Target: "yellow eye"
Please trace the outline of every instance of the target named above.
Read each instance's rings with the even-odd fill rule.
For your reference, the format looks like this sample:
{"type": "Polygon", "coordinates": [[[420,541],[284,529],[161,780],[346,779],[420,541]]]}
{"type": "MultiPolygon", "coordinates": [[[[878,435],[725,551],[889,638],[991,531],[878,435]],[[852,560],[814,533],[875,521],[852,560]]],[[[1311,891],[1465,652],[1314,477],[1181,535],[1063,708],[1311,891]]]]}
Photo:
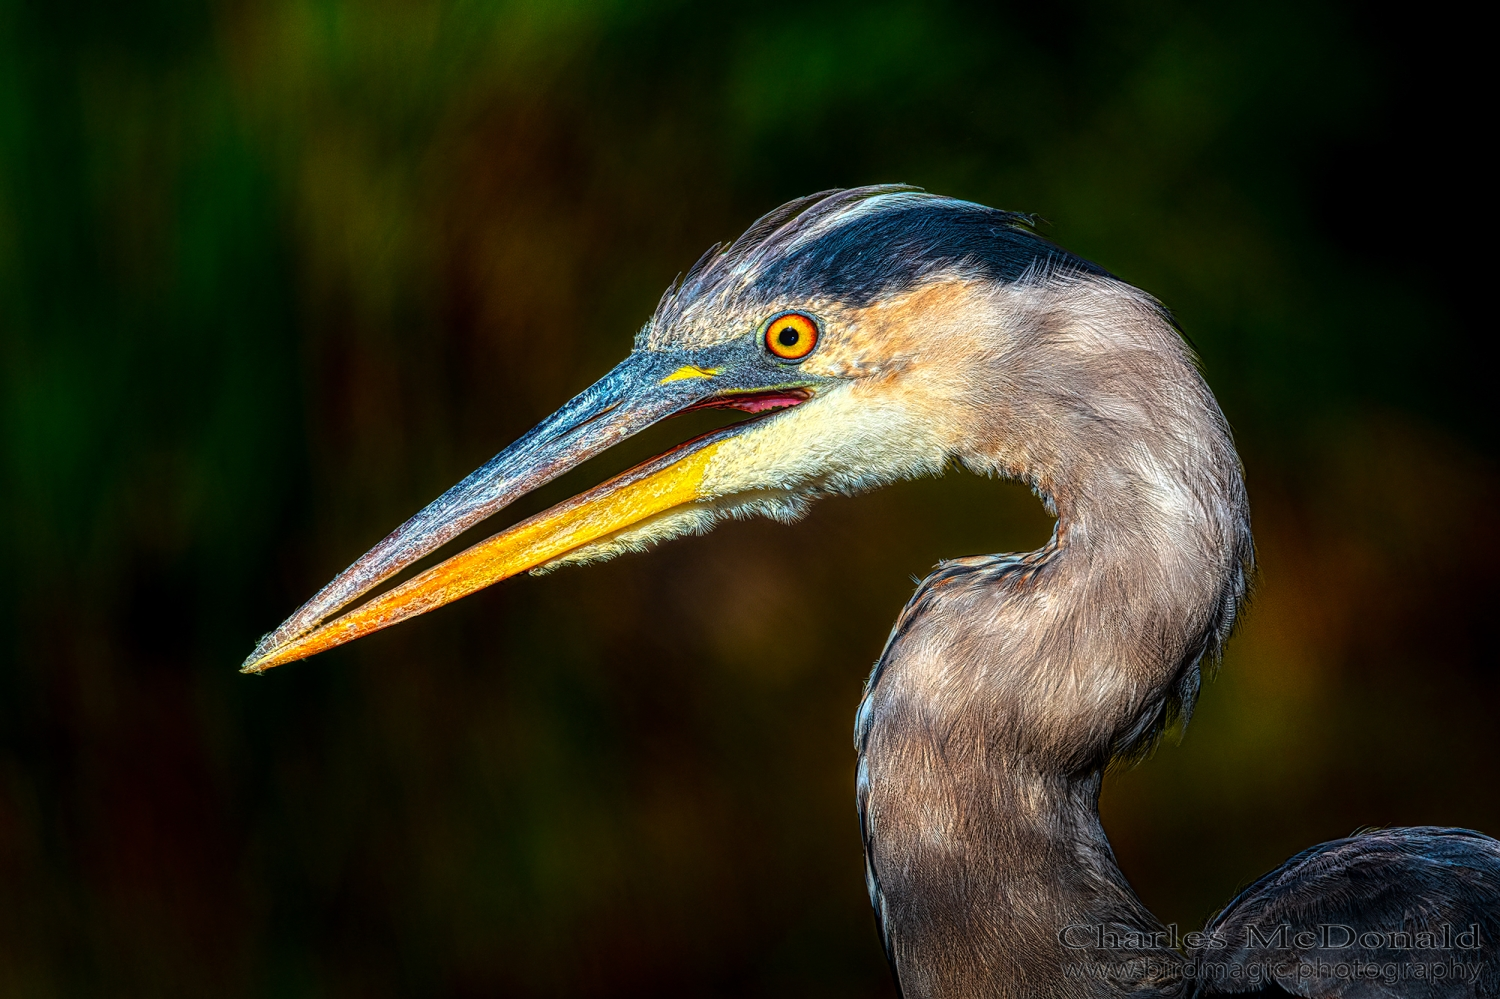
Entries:
{"type": "Polygon", "coordinates": [[[794,361],[803,359],[816,347],[819,333],[818,325],[814,319],[802,313],[790,312],[775,317],[767,324],[765,338],[767,349],[774,355],[783,360],[794,361]]]}

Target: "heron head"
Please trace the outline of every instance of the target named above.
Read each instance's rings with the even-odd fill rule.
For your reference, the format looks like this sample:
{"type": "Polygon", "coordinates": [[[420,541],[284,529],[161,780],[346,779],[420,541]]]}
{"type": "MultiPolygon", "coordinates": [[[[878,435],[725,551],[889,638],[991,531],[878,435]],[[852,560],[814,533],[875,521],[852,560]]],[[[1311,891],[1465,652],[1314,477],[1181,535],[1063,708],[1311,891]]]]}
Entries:
{"type": "Polygon", "coordinates": [[[667,291],[624,362],[376,545],[261,641],[243,667],[252,672],[300,659],[445,604],[508,576],[569,562],[597,560],[686,533],[704,531],[722,517],[760,514],[790,521],[819,495],[856,492],[905,477],[938,471],[970,441],[986,397],[975,389],[995,362],[994,345],[975,335],[974,307],[996,290],[1055,275],[1103,273],[1035,236],[1024,217],[903,187],[886,186],[829,192],[794,201],[761,219],[730,246],[716,246],[667,291]],[[508,503],[666,416],[704,407],[742,409],[750,418],[692,440],[478,544],[340,615],[354,601],[508,503]]]}

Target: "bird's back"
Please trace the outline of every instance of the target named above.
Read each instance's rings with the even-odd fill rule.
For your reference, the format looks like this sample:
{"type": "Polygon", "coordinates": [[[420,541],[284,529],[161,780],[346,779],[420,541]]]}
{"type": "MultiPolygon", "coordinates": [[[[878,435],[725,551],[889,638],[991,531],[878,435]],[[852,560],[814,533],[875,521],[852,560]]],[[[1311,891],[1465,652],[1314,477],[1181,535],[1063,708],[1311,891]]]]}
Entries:
{"type": "Polygon", "coordinates": [[[1189,957],[1199,996],[1273,994],[1278,986],[1292,995],[1352,999],[1500,996],[1500,842],[1472,830],[1415,826],[1371,831],[1319,845],[1300,853],[1244,890],[1209,925],[1189,957]]]}

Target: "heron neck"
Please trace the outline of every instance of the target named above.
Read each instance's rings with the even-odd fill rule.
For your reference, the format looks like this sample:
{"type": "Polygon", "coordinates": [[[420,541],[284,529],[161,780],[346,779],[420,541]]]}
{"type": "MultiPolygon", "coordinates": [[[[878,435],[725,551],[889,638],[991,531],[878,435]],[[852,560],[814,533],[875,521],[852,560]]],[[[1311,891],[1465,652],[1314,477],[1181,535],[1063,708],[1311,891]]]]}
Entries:
{"type": "Polygon", "coordinates": [[[1109,760],[1149,742],[1175,710],[1191,711],[1201,659],[1221,641],[1242,595],[1252,553],[1240,468],[1223,417],[1177,334],[1149,298],[1107,283],[997,304],[990,382],[969,415],[962,461],[1029,482],[1059,518],[1049,545],[1025,556],[986,556],[949,562],[924,581],[903,614],[872,678],[859,719],[860,795],[871,890],[903,988],[909,997],[1168,995],[1180,987],[1180,958],[1119,870],[1097,815],[1101,772],[1109,760]]]}
{"type": "Polygon", "coordinates": [[[1198,689],[1198,664],[1225,640],[1254,561],[1243,476],[1227,423],[1179,334],[1154,300],[1119,282],[1092,280],[1062,287],[997,296],[990,317],[994,364],[977,399],[960,457],[968,464],[1029,483],[1058,519],[1053,539],[1037,553],[977,561],[966,590],[977,602],[963,626],[970,642],[983,636],[984,654],[929,658],[926,669],[978,687],[988,702],[1007,705],[996,717],[1020,732],[1017,748],[1039,765],[1072,774],[1095,767],[1149,739],[1178,707],[1189,714],[1198,689]]]}
{"type": "Polygon", "coordinates": [[[924,789],[905,787],[900,791],[924,816],[881,809],[879,837],[870,858],[880,871],[872,886],[890,953],[905,999],[1018,999],[1171,995],[1182,981],[1182,957],[1174,950],[1175,938],[1137,898],[1118,867],[1098,818],[1099,772],[1074,779],[1038,774],[1018,765],[997,775],[995,767],[970,776],[986,793],[984,806],[932,792],[930,771],[924,789]]]}
{"type": "MultiPolygon", "coordinates": [[[[1095,509],[1060,507],[1059,531],[1050,546],[1025,556],[979,557],[945,565],[925,581],[898,625],[861,712],[859,731],[861,804],[871,891],[906,998],[1172,996],[1182,987],[1182,962],[1173,938],[1132,891],[1113,855],[1097,810],[1103,767],[1115,753],[1138,746],[1160,727],[1174,702],[1190,707],[1210,614],[1130,587],[1140,574],[1170,576],[1181,553],[1148,551],[1087,536],[1095,509]]],[[[1173,536],[1148,522],[1139,528],[1147,539],[1173,536]]]]}

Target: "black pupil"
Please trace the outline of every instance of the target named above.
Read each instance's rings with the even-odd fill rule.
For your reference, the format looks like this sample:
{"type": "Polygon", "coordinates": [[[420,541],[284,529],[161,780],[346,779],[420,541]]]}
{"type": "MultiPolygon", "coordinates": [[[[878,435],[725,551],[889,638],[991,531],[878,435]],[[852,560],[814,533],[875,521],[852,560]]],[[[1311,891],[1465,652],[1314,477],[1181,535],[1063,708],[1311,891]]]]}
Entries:
{"type": "Polygon", "coordinates": [[[789,348],[795,346],[798,342],[800,338],[798,331],[793,326],[786,326],[781,329],[778,335],[778,340],[781,345],[789,348]]]}

